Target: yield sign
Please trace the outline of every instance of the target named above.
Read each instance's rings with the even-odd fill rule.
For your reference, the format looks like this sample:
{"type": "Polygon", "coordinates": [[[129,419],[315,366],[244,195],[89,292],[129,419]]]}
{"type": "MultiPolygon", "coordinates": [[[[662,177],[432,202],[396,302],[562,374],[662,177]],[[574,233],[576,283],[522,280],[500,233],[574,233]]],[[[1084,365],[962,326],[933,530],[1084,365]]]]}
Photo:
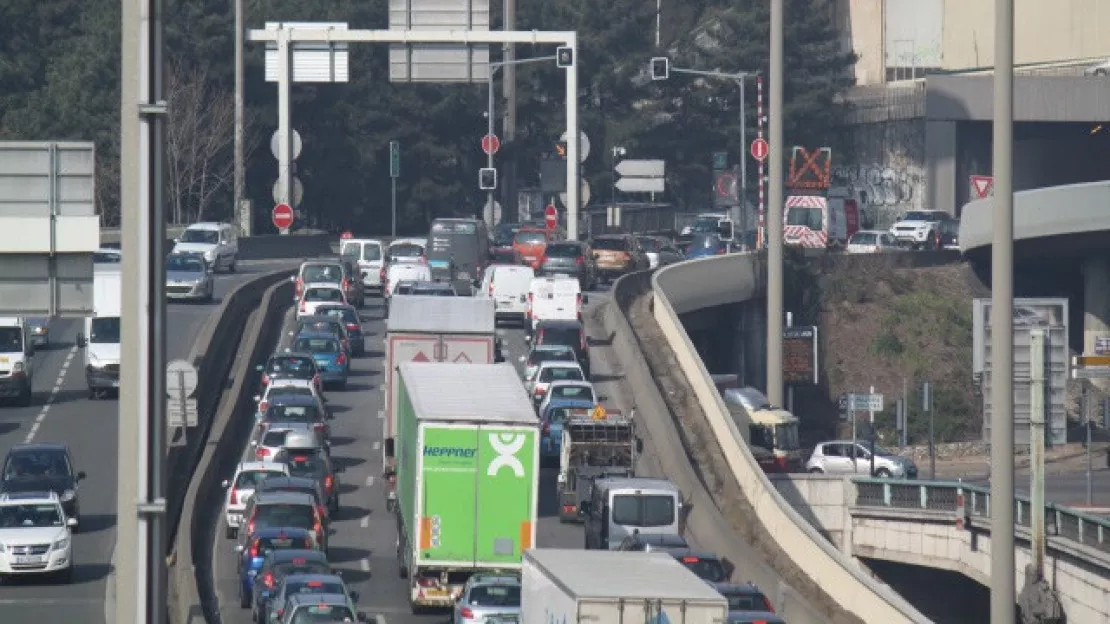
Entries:
{"type": "Polygon", "coordinates": [[[413,362],[430,362],[429,358],[421,351],[411,358],[413,362]]]}
{"type": "Polygon", "coordinates": [[[975,175],[969,177],[971,187],[977,198],[981,199],[986,198],[992,194],[993,186],[993,176],[975,175]]]}
{"type": "Polygon", "coordinates": [[[457,363],[461,362],[472,363],[472,362],[465,352],[461,352],[454,358],[453,363],[457,363]]]}

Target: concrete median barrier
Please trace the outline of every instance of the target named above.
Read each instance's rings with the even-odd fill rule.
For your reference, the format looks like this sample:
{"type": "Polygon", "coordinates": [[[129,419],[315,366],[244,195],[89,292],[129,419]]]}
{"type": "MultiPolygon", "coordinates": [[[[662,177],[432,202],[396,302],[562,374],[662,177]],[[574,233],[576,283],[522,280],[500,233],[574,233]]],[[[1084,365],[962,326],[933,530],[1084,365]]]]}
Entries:
{"type": "Polygon", "coordinates": [[[708,543],[732,561],[737,561],[736,539],[747,541],[785,582],[769,593],[790,621],[875,622],[929,622],[888,586],[872,578],[861,566],[835,549],[782,498],[752,457],[679,320],[678,313],[762,296],[764,267],[761,255],[736,255],[682,263],[653,273],[643,272],[623,277],[614,285],[612,302],[600,313],[631,386],[637,388],[637,419],[657,447],[680,443],[683,453],[659,453],[663,471],[680,487],[690,504],[686,525],[697,541],[708,543]],[[666,366],[681,374],[671,375],[665,388],[651,369],[666,366]],[[693,407],[675,414],[675,404],[693,407]]]}
{"type": "Polygon", "coordinates": [[[217,348],[225,352],[227,366],[218,380],[214,374],[209,387],[217,402],[205,441],[200,447],[200,455],[190,475],[179,511],[179,525],[169,558],[169,621],[175,623],[215,621],[209,619],[204,606],[215,602],[203,595],[204,583],[198,586],[197,577],[209,572],[193,563],[206,561],[205,557],[196,557],[196,548],[204,548],[212,542],[205,537],[215,528],[205,525],[213,508],[218,507],[222,490],[218,486],[229,464],[237,461],[249,423],[236,417],[251,406],[251,390],[258,381],[254,366],[268,355],[280,331],[285,312],[291,304],[293,284],[287,280],[292,271],[281,271],[252,282],[253,288],[243,296],[227,317],[239,319],[237,325],[226,324],[228,333],[222,333],[218,326],[211,335],[211,357],[215,358],[217,348]]]}

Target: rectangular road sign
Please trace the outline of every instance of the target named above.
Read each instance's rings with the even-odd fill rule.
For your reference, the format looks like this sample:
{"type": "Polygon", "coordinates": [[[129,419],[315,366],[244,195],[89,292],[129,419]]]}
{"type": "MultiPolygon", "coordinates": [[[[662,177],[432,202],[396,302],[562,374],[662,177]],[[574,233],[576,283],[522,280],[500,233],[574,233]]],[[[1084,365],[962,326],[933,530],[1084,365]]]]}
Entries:
{"type": "Polygon", "coordinates": [[[197,400],[193,398],[189,398],[182,401],[179,397],[171,396],[167,402],[167,425],[171,428],[186,426],[191,427],[197,426],[198,422],[198,411],[197,400]]]}
{"type": "Polygon", "coordinates": [[[616,174],[621,176],[615,183],[616,188],[622,192],[661,193],[665,190],[665,160],[637,160],[633,159],[620,161],[615,167],[616,174]]]}
{"type": "Polygon", "coordinates": [[[1072,379],[1110,379],[1110,366],[1098,366],[1094,367],[1072,368],[1072,379]]]}
{"type": "MultiPolygon", "coordinates": [[[[489,45],[445,44],[391,44],[389,51],[389,77],[391,82],[462,83],[484,83],[488,80],[490,56],[489,45]]],[[[490,31],[490,0],[389,0],[389,30],[421,30],[490,31]]]]}
{"type": "MultiPolygon", "coordinates": [[[[349,83],[349,61],[348,44],[344,42],[312,43],[299,42],[292,44],[292,79],[294,83],[349,83]]],[[[298,29],[332,29],[345,32],[349,26],[344,22],[266,22],[265,30],[279,30],[283,27],[298,29]]],[[[270,82],[278,82],[278,59],[276,42],[268,42],[265,49],[264,65],[265,81],[270,82]]]]}
{"type": "Polygon", "coordinates": [[[884,408],[884,396],[881,394],[847,394],[848,404],[847,411],[862,412],[881,412],[884,408]]]}
{"type": "Polygon", "coordinates": [[[1102,355],[1081,355],[1072,357],[1073,362],[1073,366],[1082,367],[1110,367],[1110,356],[1102,355]]]}

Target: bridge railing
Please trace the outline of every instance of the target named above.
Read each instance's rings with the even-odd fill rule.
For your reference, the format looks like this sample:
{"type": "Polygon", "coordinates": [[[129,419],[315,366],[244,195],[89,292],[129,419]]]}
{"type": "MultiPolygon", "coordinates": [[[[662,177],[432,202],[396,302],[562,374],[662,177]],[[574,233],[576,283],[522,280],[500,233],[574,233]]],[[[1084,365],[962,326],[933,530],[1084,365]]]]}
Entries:
{"type": "MultiPolygon", "coordinates": [[[[856,487],[855,507],[864,507],[932,511],[958,513],[962,496],[964,514],[969,518],[990,519],[991,500],[989,488],[958,482],[895,480],[863,477],[852,479],[856,487]]],[[[1045,526],[1047,535],[1067,539],[1110,555],[1110,518],[1101,517],[1070,507],[1049,503],[1045,507],[1045,526]]],[[[1017,527],[1031,528],[1031,503],[1027,497],[1018,495],[1015,499],[1015,518],[1017,527]]]]}

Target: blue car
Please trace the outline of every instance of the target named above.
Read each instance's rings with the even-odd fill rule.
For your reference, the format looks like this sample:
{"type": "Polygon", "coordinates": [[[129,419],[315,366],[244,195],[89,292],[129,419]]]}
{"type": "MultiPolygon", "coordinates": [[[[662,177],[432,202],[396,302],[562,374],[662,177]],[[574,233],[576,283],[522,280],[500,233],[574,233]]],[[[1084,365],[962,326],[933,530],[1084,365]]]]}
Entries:
{"type": "Polygon", "coordinates": [[[686,259],[706,258],[727,253],[727,243],[721,240],[719,234],[707,233],[699,233],[694,235],[693,239],[686,254],[686,259]]]}
{"type": "Polygon", "coordinates": [[[237,546],[238,554],[238,567],[240,607],[250,609],[254,588],[255,578],[265,562],[267,554],[275,550],[297,549],[316,550],[313,533],[305,529],[291,527],[260,528],[247,538],[245,545],[237,546]]]}
{"type": "Polygon", "coordinates": [[[290,351],[310,353],[315,361],[322,381],[325,386],[331,385],[342,389],[346,387],[350,369],[350,363],[348,355],[344,349],[342,344],[333,333],[303,332],[294,337],[290,351]]]}
{"type": "Polygon", "coordinates": [[[253,584],[252,608],[252,621],[257,622],[266,622],[272,599],[276,594],[285,576],[309,574],[331,574],[333,570],[325,554],[319,551],[296,549],[271,550],[266,556],[256,576],[258,580],[253,584]]]}
{"type": "Polygon", "coordinates": [[[542,434],[540,449],[541,455],[541,463],[559,463],[564,422],[569,418],[587,418],[594,407],[594,402],[578,399],[551,399],[541,416],[542,434]]]}

